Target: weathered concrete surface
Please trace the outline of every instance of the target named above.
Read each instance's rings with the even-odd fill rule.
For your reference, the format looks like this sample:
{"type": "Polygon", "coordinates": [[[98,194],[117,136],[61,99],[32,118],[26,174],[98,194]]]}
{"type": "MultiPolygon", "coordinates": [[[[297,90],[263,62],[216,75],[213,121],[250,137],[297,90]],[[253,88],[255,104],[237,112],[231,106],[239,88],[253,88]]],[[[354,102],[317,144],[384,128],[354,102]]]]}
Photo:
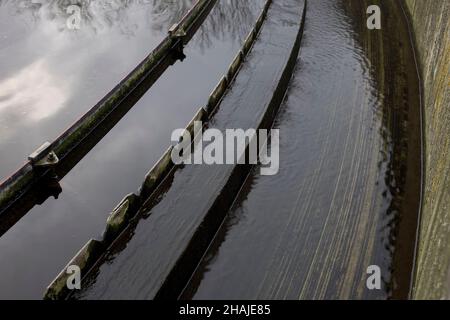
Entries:
{"type": "Polygon", "coordinates": [[[450,298],[450,131],[450,93],[449,88],[450,40],[450,0],[431,1],[421,0],[405,0],[406,6],[409,11],[414,32],[423,85],[425,129],[425,184],[423,210],[419,238],[416,277],[414,287],[414,299],[431,299],[450,298]]]}

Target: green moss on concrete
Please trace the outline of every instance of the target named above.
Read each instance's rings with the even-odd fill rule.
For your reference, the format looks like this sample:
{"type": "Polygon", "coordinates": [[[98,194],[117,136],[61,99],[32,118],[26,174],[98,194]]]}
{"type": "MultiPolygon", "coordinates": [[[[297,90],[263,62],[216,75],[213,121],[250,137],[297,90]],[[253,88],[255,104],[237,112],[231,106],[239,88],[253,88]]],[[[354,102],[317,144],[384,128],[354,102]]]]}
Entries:
{"type": "Polygon", "coordinates": [[[138,198],[135,194],[130,194],[125,197],[121,202],[113,211],[110,215],[107,220],[107,224],[105,232],[103,237],[105,243],[109,243],[119,235],[128,225],[130,221],[135,215],[137,211],[137,206],[138,198]]]}
{"type": "Polygon", "coordinates": [[[421,299],[432,299],[450,298],[450,89],[450,76],[449,72],[450,64],[450,1],[446,0],[433,1],[419,0],[405,0],[406,6],[409,11],[412,21],[423,83],[425,145],[426,143],[425,160],[426,164],[425,173],[425,185],[422,216],[420,229],[416,276],[414,286],[414,298],[421,299]]]}
{"type": "Polygon", "coordinates": [[[202,121],[203,121],[206,119],[207,115],[205,109],[201,108],[200,108],[193,118],[186,127],[185,129],[192,137],[194,133],[194,128],[195,122],[202,121]]]}
{"type": "Polygon", "coordinates": [[[7,206],[9,204],[16,199],[33,180],[34,178],[34,173],[32,170],[30,166],[23,175],[0,192],[0,208],[7,206]]]}
{"type": "MultiPolygon", "coordinates": [[[[102,241],[90,240],[68,265],[77,265],[84,271],[90,267],[99,257],[101,253],[128,224],[137,211],[139,206],[150,196],[162,180],[174,166],[171,158],[173,147],[171,146],[149,172],[146,176],[138,195],[130,194],[116,207],[108,218],[107,225],[102,241]]],[[[135,70],[123,84],[115,90],[93,114],[89,116],[54,149],[58,155],[67,153],[110,113],[119,100],[123,98],[130,90],[161,56],[167,52],[166,43],[155,51],[140,68],[135,70]]],[[[210,113],[218,104],[227,90],[229,84],[228,75],[224,75],[210,96],[206,109],[200,108],[186,128],[192,135],[194,128],[194,122],[207,120],[210,113]]],[[[67,280],[66,267],[48,288],[45,294],[45,299],[63,299],[69,294],[66,284],[67,280]]],[[[210,0],[200,0],[189,16],[179,24],[179,28],[186,30],[191,26],[210,2],[210,0]]],[[[242,49],[231,65],[227,74],[235,76],[244,59],[244,53],[242,49]]],[[[243,47],[248,47],[245,53],[249,53],[258,32],[253,30],[248,36],[243,47]]],[[[258,21],[257,31],[259,31],[272,0],[267,0],[262,16],[258,21]]]]}
{"type": "MultiPolygon", "coordinates": [[[[157,65],[162,58],[170,52],[174,40],[167,37],[163,41],[125,80],[108,94],[99,105],[95,106],[85,118],[66,132],[63,136],[53,143],[53,148],[58,157],[63,158],[72,150],[98,126],[141,81],[149,71],[157,65]]],[[[0,192],[0,206],[5,206],[11,201],[18,197],[23,190],[34,178],[33,172],[27,172],[0,192]]],[[[189,27],[198,17],[201,12],[211,0],[201,0],[187,17],[187,18],[182,24],[183,27],[189,27]]]]}
{"type": "Polygon", "coordinates": [[[98,257],[99,253],[101,252],[101,248],[102,244],[96,240],[91,239],[78,253],[64,269],[49,286],[46,291],[44,295],[44,299],[49,300],[57,300],[64,299],[70,292],[67,286],[67,280],[71,275],[67,273],[68,266],[78,266],[81,271],[81,276],[83,277],[85,273],[92,265],[98,257]]]}
{"type": "Polygon", "coordinates": [[[148,173],[146,176],[142,186],[140,190],[140,196],[143,201],[151,195],[157,186],[164,177],[170,170],[173,166],[171,158],[173,148],[171,145],[168,149],[160,159],[148,173]]]}
{"type": "Polygon", "coordinates": [[[224,76],[220,81],[211,94],[209,98],[208,103],[206,109],[209,115],[213,110],[214,110],[219,103],[223,96],[228,86],[228,81],[226,76],[224,76]]]}

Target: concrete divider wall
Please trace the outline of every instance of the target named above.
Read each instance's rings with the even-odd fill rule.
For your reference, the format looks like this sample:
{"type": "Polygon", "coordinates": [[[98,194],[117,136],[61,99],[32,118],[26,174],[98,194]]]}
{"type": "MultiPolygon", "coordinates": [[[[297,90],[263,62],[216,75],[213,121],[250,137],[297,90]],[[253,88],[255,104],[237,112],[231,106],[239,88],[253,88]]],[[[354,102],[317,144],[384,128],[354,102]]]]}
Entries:
{"type": "MultiPolygon", "coordinates": [[[[158,186],[175,167],[170,157],[174,146],[170,146],[145,177],[144,181],[137,194],[131,194],[125,197],[116,208],[112,211],[107,220],[106,228],[104,232],[101,240],[90,239],[87,243],[67,265],[48,287],[44,295],[44,299],[53,300],[65,299],[70,293],[66,285],[67,279],[71,276],[66,271],[69,267],[74,265],[79,267],[83,276],[92,268],[105,251],[130,224],[130,222],[137,216],[140,207],[144,204],[147,198],[155,191],[158,186]]],[[[246,55],[249,53],[262,27],[272,0],[266,0],[266,3],[254,26],[245,40],[241,50],[237,54],[230,65],[227,71],[209,97],[206,105],[198,110],[185,129],[192,135],[195,121],[207,121],[214,114],[227,90],[238,73],[246,55]]],[[[197,3],[205,2],[201,0],[197,3]]]]}
{"type": "Polygon", "coordinates": [[[450,89],[450,76],[449,72],[450,62],[450,0],[404,0],[412,26],[423,87],[424,126],[425,144],[425,179],[423,205],[418,242],[418,249],[415,278],[413,292],[413,298],[420,299],[433,299],[450,298],[450,89]]]}

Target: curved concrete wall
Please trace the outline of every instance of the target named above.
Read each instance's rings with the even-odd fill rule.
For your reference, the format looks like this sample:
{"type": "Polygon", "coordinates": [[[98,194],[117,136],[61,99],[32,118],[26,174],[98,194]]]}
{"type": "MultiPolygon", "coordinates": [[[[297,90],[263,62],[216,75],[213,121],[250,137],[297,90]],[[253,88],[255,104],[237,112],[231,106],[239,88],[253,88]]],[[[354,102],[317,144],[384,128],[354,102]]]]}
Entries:
{"type": "Polygon", "coordinates": [[[449,88],[450,84],[449,66],[450,62],[450,0],[405,0],[406,6],[409,12],[414,33],[423,86],[425,149],[425,180],[423,206],[420,228],[416,275],[414,287],[413,297],[417,299],[435,299],[450,298],[450,92],[449,88]]]}

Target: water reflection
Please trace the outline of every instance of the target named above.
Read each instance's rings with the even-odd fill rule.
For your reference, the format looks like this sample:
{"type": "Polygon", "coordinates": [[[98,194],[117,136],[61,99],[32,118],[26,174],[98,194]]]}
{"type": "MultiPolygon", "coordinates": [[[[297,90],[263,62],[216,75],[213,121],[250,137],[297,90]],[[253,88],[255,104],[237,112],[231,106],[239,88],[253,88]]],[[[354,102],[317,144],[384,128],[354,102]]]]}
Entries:
{"type": "MultiPolygon", "coordinates": [[[[81,28],[91,31],[97,34],[116,26],[123,35],[135,36],[134,30],[143,27],[165,33],[170,26],[180,20],[183,15],[195,4],[195,0],[84,0],[23,0],[19,1],[7,0],[0,0],[0,6],[8,7],[9,12],[15,16],[24,15],[26,20],[32,18],[31,23],[36,24],[42,21],[46,23],[53,23],[60,32],[72,32],[67,26],[67,21],[73,15],[67,10],[71,5],[80,7],[81,28]],[[145,12],[145,19],[137,20],[129,12],[137,9],[145,12]]],[[[208,32],[201,32],[202,36],[196,39],[203,47],[211,43],[211,37],[221,38],[226,37],[238,39],[242,39],[246,32],[244,27],[245,23],[254,17],[254,9],[258,4],[254,1],[228,0],[219,0],[217,4],[218,9],[213,19],[208,20],[208,32]],[[232,17],[233,24],[227,23],[226,17],[232,17]]]]}
{"type": "MultiPolygon", "coordinates": [[[[0,180],[10,174],[22,164],[28,155],[46,140],[52,140],[107,93],[116,84],[161,41],[170,25],[179,20],[193,4],[194,0],[173,1],[141,0],[90,1],[86,0],[24,0],[20,1],[0,0],[0,58],[1,63],[0,84],[0,150],[8,149],[8,153],[1,153],[0,180]],[[81,9],[81,30],[69,30],[65,24],[70,16],[65,9],[70,5],[79,5],[81,9]]],[[[253,22],[258,1],[221,0],[217,4],[213,14],[199,31],[193,42],[202,52],[213,44],[213,40],[241,42],[246,34],[245,26],[253,22]]]]}
{"type": "Polygon", "coordinates": [[[25,117],[34,122],[41,120],[48,117],[57,111],[57,106],[66,103],[66,83],[60,83],[50,71],[46,61],[42,60],[38,60],[19,72],[15,77],[6,79],[0,82],[0,87],[2,91],[0,99],[0,112],[3,116],[0,120],[0,134],[3,138],[9,134],[9,124],[19,122],[21,117],[25,117]]]}
{"type": "Polygon", "coordinates": [[[261,4],[260,0],[255,1],[229,0],[220,0],[216,5],[215,13],[205,23],[204,28],[201,28],[196,40],[198,45],[202,48],[209,47],[212,43],[213,38],[218,40],[227,41],[233,40],[239,44],[243,42],[248,32],[248,26],[253,24],[256,20],[261,4]]]}

